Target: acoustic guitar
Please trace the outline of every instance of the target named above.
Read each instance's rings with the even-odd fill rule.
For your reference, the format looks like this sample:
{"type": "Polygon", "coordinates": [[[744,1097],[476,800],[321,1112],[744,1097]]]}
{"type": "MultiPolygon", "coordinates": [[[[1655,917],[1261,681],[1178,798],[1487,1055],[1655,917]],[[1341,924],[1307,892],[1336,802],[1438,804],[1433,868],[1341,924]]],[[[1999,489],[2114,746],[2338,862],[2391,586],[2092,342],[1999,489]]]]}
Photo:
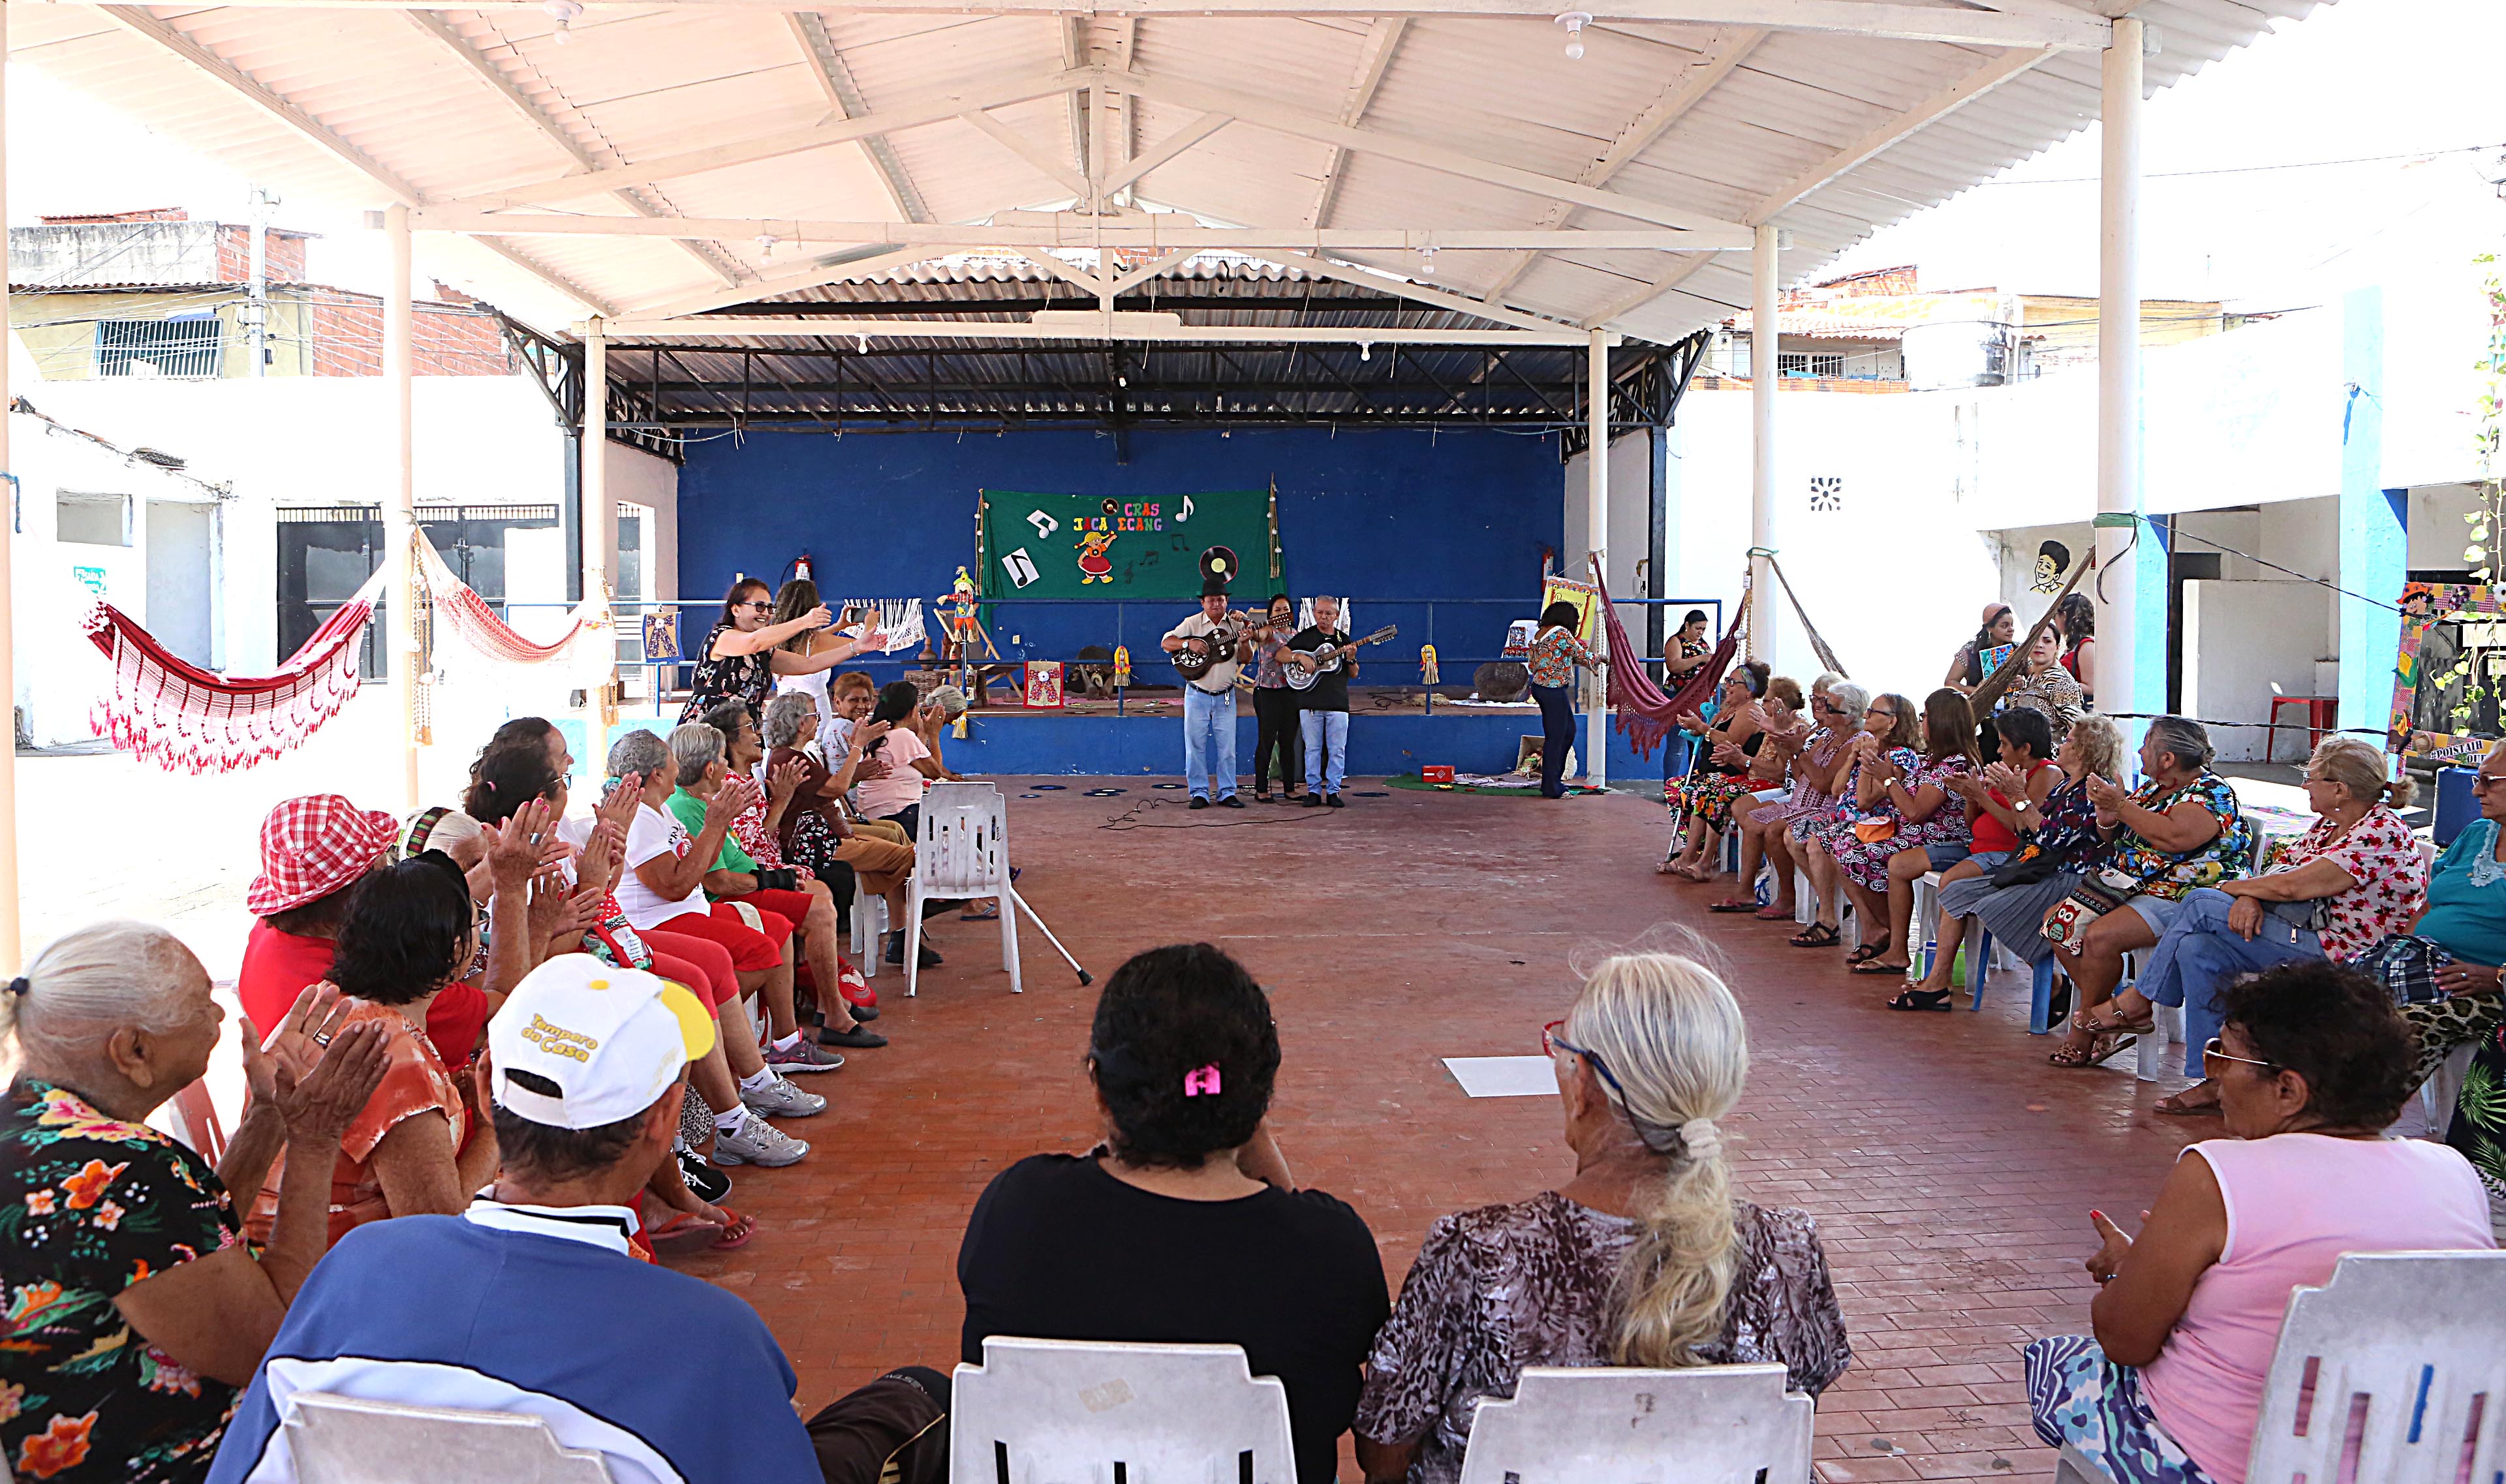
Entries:
{"type": "Polygon", "coordinates": [[[1387,625],[1372,633],[1325,650],[1315,651],[1287,651],[1281,656],[1283,675],[1289,687],[1299,691],[1310,689],[1322,674],[1340,670],[1342,657],[1360,647],[1397,637],[1397,626],[1387,625]]]}
{"type": "Polygon", "coordinates": [[[1234,655],[1236,645],[1252,628],[1265,621],[1246,613],[1230,615],[1217,631],[1209,634],[1188,636],[1182,640],[1182,646],[1168,657],[1174,667],[1187,681],[1198,681],[1216,666],[1234,655]]]}

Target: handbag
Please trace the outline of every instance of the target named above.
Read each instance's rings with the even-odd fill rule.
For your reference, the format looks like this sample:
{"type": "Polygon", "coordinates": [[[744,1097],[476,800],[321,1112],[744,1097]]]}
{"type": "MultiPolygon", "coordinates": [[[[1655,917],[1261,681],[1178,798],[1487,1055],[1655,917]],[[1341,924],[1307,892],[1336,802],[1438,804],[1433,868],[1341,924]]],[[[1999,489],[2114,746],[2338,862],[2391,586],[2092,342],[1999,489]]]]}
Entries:
{"type": "Polygon", "coordinates": [[[757,882],[760,889],[766,889],[789,891],[798,889],[798,873],[789,867],[773,867],[760,866],[751,873],[757,882]]]}
{"type": "Polygon", "coordinates": [[[2090,924],[2138,895],[2148,880],[2109,868],[2092,875],[2047,911],[2042,925],[2042,937],[2051,945],[2078,953],[2090,924]]]}
{"type": "Polygon", "coordinates": [[[1856,821],[1852,827],[1854,835],[1865,844],[1881,844],[1894,838],[1897,832],[1897,822],[1894,818],[1871,817],[1856,821]]]}
{"type": "Polygon", "coordinates": [[[2262,905],[2267,915],[2291,927],[2320,934],[2331,925],[2332,896],[2282,902],[2267,902],[2262,905]]]}
{"type": "Polygon", "coordinates": [[[2449,997],[2436,979],[2438,969],[2454,961],[2455,956],[2428,937],[2413,934],[2394,934],[2379,941],[2353,960],[2352,966],[2382,983],[2397,1005],[2437,1002],[2449,997]]]}
{"type": "Polygon", "coordinates": [[[2053,852],[2030,850],[1992,869],[1988,876],[1989,885],[1997,890],[2038,884],[2049,879],[2059,870],[2059,864],[2053,852]]]}

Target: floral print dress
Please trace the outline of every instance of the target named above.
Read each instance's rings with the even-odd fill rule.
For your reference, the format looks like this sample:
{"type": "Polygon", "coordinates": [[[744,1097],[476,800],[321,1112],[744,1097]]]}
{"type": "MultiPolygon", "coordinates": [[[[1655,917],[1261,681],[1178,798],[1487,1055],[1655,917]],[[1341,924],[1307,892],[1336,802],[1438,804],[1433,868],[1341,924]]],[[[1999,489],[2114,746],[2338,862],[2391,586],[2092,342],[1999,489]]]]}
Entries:
{"type": "Polygon", "coordinates": [[[232,1387],[186,1369],[149,1344],[124,1320],[113,1300],[135,1284],[241,1243],[239,1220],[230,1194],[201,1157],[155,1129],[107,1117],[73,1092],[38,1080],[19,1079],[0,1104],[0,1286],[5,1285],[8,1339],[0,1345],[0,1446],[17,1480],[164,1481],[202,1478],[236,1401],[232,1387]]]}
{"type": "Polygon", "coordinates": [[[679,719],[681,724],[701,720],[707,710],[727,701],[743,701],[753,719],[762,718],[766,702],[775,683],[769,652],[714,656],[715,641],[727,632],[737,632],[732,623],[716,623],[697,654],[692,694],[679,719]]]}
{"type": "Polygon", "coordinates": [[[2109,883],[2119,874],[2136,883],[2135,892],[2176,901],[2195,890],[2245,873],[2250,867],[2257,836],[2253,824],[2241,815],[2237,795],[2227,778],[2206,769],[2189,782],[2175,787],[2152,780],[2131,794],[2131,803],[2162,814],[2188,801],[2199,804],[2218,821],[2218,830],[2204,846],[2183,852],[2165,852],[2128,829],[2116,837],[2103,861],[2109,883]]]}
{"type": "Polygon", "coordinates": [[[1902,747],[1887,754],[1904,771],[1903,786],[1911,795],[1930,786],[1942,788],[1945,798],[1932,814],[1922,821],[1908,820],[1889,799],[1862,817],[1893,819],[1897,827],[1889,838],[1876,842],[1865,841],[1850,828],[1838,832],[1830,840],[1830,850],[1846,877],[1870,890],[1884,891],[1888,888],[1888,860],[1896,853],[1911,849],[1965,842],[1971,837],[1965,799],[1948,789],[1950,780],[1972,771],[1972,762],[1961,754],[1934,761],[1902,747]]]}

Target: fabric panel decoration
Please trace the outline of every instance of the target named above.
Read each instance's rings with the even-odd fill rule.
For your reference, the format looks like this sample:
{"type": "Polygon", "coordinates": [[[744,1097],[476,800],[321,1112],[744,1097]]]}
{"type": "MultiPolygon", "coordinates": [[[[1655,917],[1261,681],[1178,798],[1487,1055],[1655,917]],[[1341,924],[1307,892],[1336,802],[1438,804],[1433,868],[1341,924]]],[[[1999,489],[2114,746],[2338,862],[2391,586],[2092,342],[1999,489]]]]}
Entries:
{"type": "Polygon", "coordinates": [[[1257,601],[1279,585],[1283,569],[1271,489],[1243,489],[1145,497],[1026,493],[989,489],[981,497],[979,568],[982,597],[988,599],[1110,597],[1193,600],[1200,595],[1202,553],[1224,546],[1239,556],[1243,566],[1233,601],[1257,601]]]}
{"type": "Polygon", "coordinates": [[[124,612],[100,599],[88,614],[84,631],[111,667],[110,687],[95,703],[90,717],[94,734],[162,768],[196,774],[235,772],[294,749],[342,708],[358,691],[358,643],[389,578],[389,566],[378,569],[272,675],[228,677],[199,669],[172,654],[124,612]]]}

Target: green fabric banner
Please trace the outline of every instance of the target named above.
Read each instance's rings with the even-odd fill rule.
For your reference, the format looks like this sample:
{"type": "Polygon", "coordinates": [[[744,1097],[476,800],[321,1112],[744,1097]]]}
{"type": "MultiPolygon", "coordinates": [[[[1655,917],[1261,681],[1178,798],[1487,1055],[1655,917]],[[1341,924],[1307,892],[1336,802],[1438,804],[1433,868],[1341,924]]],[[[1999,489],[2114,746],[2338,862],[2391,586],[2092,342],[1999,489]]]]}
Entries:
{"type": "Polygon", "coordinates": [[[1263,596],[1276,588],[1282,573],[1271,490],[1254,489],[1125,499],[1100,496],[984,490],[982,495],[981,591],[987,598],[1196,598],[1201,591],[1203,555],[1215,547],[1229,548],[1237,559],[1231,598],[1240,605],[1257,587],[1263,596]]]}

